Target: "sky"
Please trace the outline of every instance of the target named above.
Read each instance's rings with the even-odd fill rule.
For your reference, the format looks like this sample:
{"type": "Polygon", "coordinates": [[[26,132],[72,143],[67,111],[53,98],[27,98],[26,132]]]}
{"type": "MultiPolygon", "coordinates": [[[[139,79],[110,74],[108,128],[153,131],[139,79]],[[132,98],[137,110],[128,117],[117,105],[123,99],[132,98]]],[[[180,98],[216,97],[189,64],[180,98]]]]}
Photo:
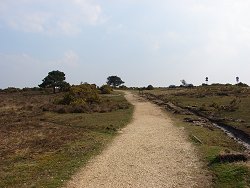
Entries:
{"type": "Polygon", "coordinates": [[[145,86],[149,85],[165,87],[172,84],[180,85],[183,78],[189,83],[199,85],[205,82],[205,77],[209,77],[209,83],[230,83],[235,84],[237,75],[243,83],[250,84],[249,72],[250,68],[250,1],[246,0],[133,0],[17,0],[0,0],[0,88],[15,87],[21,88],[38,86],[51,70],[62,70],[66,75],[66,81],[73,85],[82,82],[95,83],[100,86],[105,83],[108,76],[115,75],[120,76],[127,86],[145,86]]]}

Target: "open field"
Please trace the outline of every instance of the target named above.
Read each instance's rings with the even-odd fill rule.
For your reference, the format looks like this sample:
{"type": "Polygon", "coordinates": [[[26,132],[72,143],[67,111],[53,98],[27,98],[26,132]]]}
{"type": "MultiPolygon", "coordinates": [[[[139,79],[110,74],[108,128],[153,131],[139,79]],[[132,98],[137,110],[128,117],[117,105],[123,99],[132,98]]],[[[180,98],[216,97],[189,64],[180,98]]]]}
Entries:
{"type": "MultiPolygon", "coordinates": [[[[79,109],[73,106],[67,107],[55,103],[58,99],[62,97],[63,93],[54,94],[38,91],[21,91],[23,92],[4,93],[0,93],[0,175],[0,187],[59,187],[65,184],[68,179],[93,156],[99,154],[118,132],[122,128],[132,119],[133,108],[120,93],[115,93],[111,95],[101,95],[101,103],[79,109]],[[65,113],[69,111],[82,112],[87,113],[65,113]]],[[[231,86],[206,86],[208,87],[168,89],[157,89],[145,92],[146,96],[154,96],[158,99],[164,102],[170,102],[184,109],[193,109],[202,113],[202,115],[213,118],[243,131],[248,135],[250,120],[248,116],[250,110],[248,106],[250,103],[250,92],[247,88],[243,88],[231,86]]],[[[213,187],[250,187],[250,165],[248,161],[234,159],[226,162],[220,160],[221,155],[223,157],[236,154],[242,156],[247,155],[244,147],[230,138],[222,131],[215,127],[206,126],[182,121],[189,119],[199,119],[200,117],[196,115],[188,115],[175,113],[171,116],[177,126],[185,127],[185,129],[188,133],[191,141],[196,145],[199,150],[200,156],[204,161],[213,178],[213,187]]]]}
{"type": "Polygon", "coordinates": [[[181,107],[193,107],[197,109],[203,113],[208,116],[213,116],[217,118],[223,118],[224,123],[228,124],[249,134],[250,134],[250,107],[249,109],[250,101],[250,89],[232,86],[206,86],[208,87],[203,87],[180,89],[158,90],[151,91],[148,93],[154,94],[164,101],[170,101],[177,105],[181,107]]]}
{"type": "MultiPolygon", "coordinates": [[[[170,102],[183,109],[194,109],[206,117],[210,117],[219,120],[219,121],[243,131],[248,134],[250,134],[250,115],[250,90],[247,88],[243,88],[232,86],[207,86],[205,87],[168,89],[157,89],[145,92],[147,96],[153,95],[159,100],[165,103],[170,102]],[[235,103],[231,101],[237,101],[235,103]]],[[[250,168],[249,161],[247,162],[234,160],[225,162],[218,160],[220,156],[224,157],[236,154],[249,156],[249,151],[246,151],[244,147],[229,137],[222,131],[218,128],[204,125],[195,124],[195,122],[183,122],[191,119],[198,120],[201,116],[173,113],[172,117],[177,126],[185,127],[190,136],[190,140],[194,142],[199,150],[200,154],[207,166],[213,176],[213,181],[214,187],[250,187],[250,168]]]]}
{"type": "Polygon", "coordinates": [[[112,138],[116,135],[117,131],[129,122],[132,116],[133,108],[125,99],[122,95],[102,95],[103,103],[102,113],[57,113],[48,111],[44,111],[43,106],[53,102],[53,101],[62,94],[45,94],[38,91],[37,92],[27,91],[29,92],[0,93],[0,174],[0,187],[57,187],[62,185],[75,172],[77,168],[84,165],[88,159],[102,150],[112,138]],[[108,109],[109,104],[113,109],[108,109]],[[121,106],[115,104],[124,104],[121,106]]]}

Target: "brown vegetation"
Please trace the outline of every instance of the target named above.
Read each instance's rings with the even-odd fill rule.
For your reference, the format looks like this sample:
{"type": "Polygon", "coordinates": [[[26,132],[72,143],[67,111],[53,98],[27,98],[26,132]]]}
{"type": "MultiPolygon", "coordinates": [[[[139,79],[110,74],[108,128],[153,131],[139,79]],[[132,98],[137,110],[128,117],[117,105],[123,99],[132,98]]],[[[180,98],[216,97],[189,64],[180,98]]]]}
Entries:
{"type": "Polygon", "coordinates": [[[228,131],[230,130],[235,135],[246,143],[249,143],[250,127],[249,104],[250,106],[250,89],[247,87],[243,87],[228,85],[214,85],[209,86],[190,88],[160,89],[156,89],[152,91],[145,91],[146,98],[172,112],[175,120],[176,124],[185,128],[189,134],[190,140],[192,140],[196,145],[208,166],[207,167],[210,171],[213,177],[213,187],[250,187],[249,151],[244,146],[248,147],[248,145],[243,146],[241,141],[237,140],[237,142],[226,134],[222,130],[218,129],[218,126],[222,127],[228,131]]]}
{"type": "Polygon", "coordinates": [[[45,91],[33,91],[29,89],[25,91],[11,89],[11,92],[5,90],[0,93],[0,175],[0,187],[27,187],[27,185],[35,187],[56,187],[62,184],[65,179],[69,178],[73,171],[101,148],[111,137],[113,133],[128,122],[132,112],[129,104],[122,95],[104,96],[100,95],[100,103],[86,106],[78,111],[79,106],[73,106],[55,104],[55,101],[63,97],[66,93],[49,94],[45,91]],[[89,112],[86,114],[65,114],[68,108],[73,109],[67,112],[89,112]],[[96,114],[91,112],[112,112],[108,113],[96,114]],[[48,110],[61,113],[46,112],[48,110]]]}

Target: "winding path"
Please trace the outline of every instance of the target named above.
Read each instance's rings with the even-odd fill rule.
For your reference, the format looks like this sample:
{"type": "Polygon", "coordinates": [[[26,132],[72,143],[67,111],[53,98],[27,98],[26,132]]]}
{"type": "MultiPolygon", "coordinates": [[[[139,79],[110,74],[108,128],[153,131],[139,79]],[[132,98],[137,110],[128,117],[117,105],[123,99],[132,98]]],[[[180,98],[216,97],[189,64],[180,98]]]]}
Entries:
{"type": "Polygon", "coordinates": [[[137,188],[170,187],[183,188],[190,187],[209,187],[207,179],[203,171],[202,166],[196,154],[193,146],[187,141],[187,137],[183,129],[173,125],[169,117],[157,106],[149,102],[143,100],[127,91],[126,96],[127,100],[135,106],[135,110],[132,122],[127,127],[123,129],[121,134],[116,137],[109,147],[98,156],[93,159],[70,180],[66,186],[68,188],[108,188],[139,187],[137,188]]]}

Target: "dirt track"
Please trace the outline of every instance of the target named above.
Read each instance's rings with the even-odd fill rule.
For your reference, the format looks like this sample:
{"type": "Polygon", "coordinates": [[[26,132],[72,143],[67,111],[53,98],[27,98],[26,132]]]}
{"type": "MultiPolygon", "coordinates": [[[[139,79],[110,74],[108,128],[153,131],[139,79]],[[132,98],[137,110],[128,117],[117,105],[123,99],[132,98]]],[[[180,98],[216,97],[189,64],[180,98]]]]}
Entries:
{"type": "Polygon", "coordinates": [[[201,164],[195,153],[193,146],[188,142],[185,134],[182,128],[175,127],[165,113],[157,106],[145,101],[141,100],[130,93],[126,93],[126,98],[135,106],[135,110],[133,120],[122,132],[103,153],[89,162],[88,165],[77,173],[67,185],[68,188],[77,188],[81,187],[96,188],[100,187],[107,188],[132,187],[179,187],[208,187],[208,182],[205,177],[201,164]]]}

